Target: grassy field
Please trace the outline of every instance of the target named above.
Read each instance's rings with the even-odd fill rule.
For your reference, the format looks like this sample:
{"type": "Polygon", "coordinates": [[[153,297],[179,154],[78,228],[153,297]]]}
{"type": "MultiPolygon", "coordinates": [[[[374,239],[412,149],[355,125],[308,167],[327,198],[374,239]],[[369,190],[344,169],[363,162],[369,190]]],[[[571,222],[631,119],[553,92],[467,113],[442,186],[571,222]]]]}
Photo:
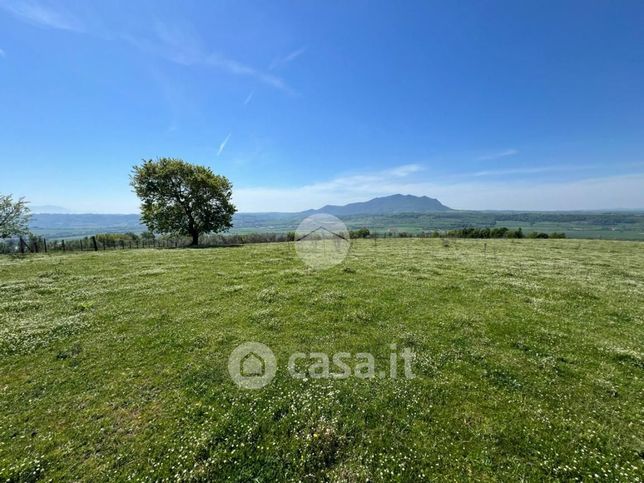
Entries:
{"type": "Polygon", "coordinates": [[[641,481],[644,473],[644,244],[636,242],[561,240],[467,240],[393,239],[355,242],[345,263],[324,272],[309,271],[296,256],[292,244],[266,244],[223,249],[135,250],[0,259],[0,480],[204,479],[250,481],[303,480],[355,481],[594,479],[641,481]],[[287,356],[295,351],[371,352],[380,366],[388,360],[392,343],[415,350],[414,379],[296,380],[285,371],[287,356]],[[280,365],[274,382],[257,391],[241,390],[231,382],[226,368],[231,349],[245,341],[260,341],[272,347],[280,365]]]}

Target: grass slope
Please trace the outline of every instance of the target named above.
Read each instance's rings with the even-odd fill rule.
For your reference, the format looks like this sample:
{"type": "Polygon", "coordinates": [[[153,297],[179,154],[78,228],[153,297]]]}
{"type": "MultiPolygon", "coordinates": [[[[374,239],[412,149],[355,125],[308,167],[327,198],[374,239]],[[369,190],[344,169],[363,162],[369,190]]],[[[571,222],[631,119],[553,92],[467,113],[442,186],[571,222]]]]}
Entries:
{"type": "Polygon", "coordinates": [[[644,468],[643,392],[644,245],[632,242],[552,240],[500,240],[488,241],[464,240],[396,239],[355,242],[345,263],[325,272],[310,271],[296,258],[292,244],[259,245],[225,249],[99,252],[0,260],[0,478],[13,480],[60,479],[87,480],[176,478],[257,481],[330,479],[334,481],[448,479],[601,479],[641,481],[644,468]],[[291,351],[372,352],[380,365],[387,362],[391,343],[416,350],[415,379],[294,380],[285,373],[286,360],[291,351]],[[226,371],[228,354],[236,345],[250,339],[271,345],[280,363],[275,381],[260,391],[242,391],[232,384],[226,371]]]}

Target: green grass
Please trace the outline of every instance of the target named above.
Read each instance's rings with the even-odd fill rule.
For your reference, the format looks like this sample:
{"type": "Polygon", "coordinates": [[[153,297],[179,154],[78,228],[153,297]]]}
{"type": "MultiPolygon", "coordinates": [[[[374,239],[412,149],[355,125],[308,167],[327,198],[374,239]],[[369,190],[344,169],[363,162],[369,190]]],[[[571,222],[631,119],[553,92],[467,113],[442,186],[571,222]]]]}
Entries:
{"type": "Polygon", "coordinates": [[[597,479],[641,481],[644,470],[644,355],[644,244],[633,242],[561,240],[487,240],[463,240],[397,239],[355,242],[345,263],[322,273],[309,270],[296,258],[292,244],[267,244],[224,249],[182,250],[134,250],[0,259],[0,479],[18,480],[197,479],[255,481],[298,480],[484,480],[597,479]],[[285,373],[286,360],[292,351],[372,352],[379,364],[386,364],[392,343],[415,350],[414,379],[293,380],[285,373]],[[228,353],[244,341],[260,341],[272,347],[280,364],[275,380],[262,390],[242,391],[231,382],[227,372],[228,353]]]}

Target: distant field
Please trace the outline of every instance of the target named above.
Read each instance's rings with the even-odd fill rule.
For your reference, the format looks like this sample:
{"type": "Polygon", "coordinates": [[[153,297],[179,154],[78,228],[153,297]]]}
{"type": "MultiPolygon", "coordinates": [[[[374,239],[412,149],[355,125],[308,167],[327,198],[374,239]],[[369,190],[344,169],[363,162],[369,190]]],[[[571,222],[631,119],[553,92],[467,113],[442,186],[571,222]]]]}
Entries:
{"type": "MultiPolygon", "coordinates": [[[[620,239],[627,240],[644,240],[644,212],[617,212],[609,213],[587,212],[517,212],[451,211],[429,213],[401,213],[389,215],[353,215],[340,217],[350,229],[369,228],[372,232],[385,233],[393,231],[414,233],[440,231],[470,227],[495,227],[522,228],[526,234],[532,231],[563,232],[570,238],[620,239]]],[[[32,232],[50,239],[77,238],[103,233],[143,232],[146,228],[140,224],[138,215],[38,214],[33,217],[31,225],[32,232]]],[[[305,215],[282,213],[237,213],[234,217],[234,226],[230,233],[283,233],[295,230],[305,215]]]]}
{"type": "Polygon", "coordinates": [[[635,212],[607,213],[580,212],[576,213],[554,212],[531,212],[527,213],[511,212],[454,211],[454,212],[422,214],[405,214],[382,216],[355,216],[342,218],[349,227],[354,228],[365,226],[376,232],[386,232],[394,229],[399,232],[406,231],[412,233],[439,231],[469,227],[494,227],[521,228],[526,234],[532,232],[564,232],[568,238],[591,239],[644,240],[644,214],[635,212]]]}
{"type": "Polygon", "coordinates": [[[557,479],[641,481],[644,470],[644,324],[644,244],[637,242],[566,240],[487,240],[388,239],[355,241],[346,262],[323,273],[308,270],[295,255],[293,244],[264,244],[222,249],[130,250],[0,259],[0,480],[154,480],[166,478],[255,481],[297,480],[372,481],[443,479],[507,481],[557,479]],[[414,379],[294,380],[285,373],[284,362],[293,351],[372,352],[378,365],[387,362],[392,343],[415,350],[414,379]],[[242,391],[231,382],[227,372],[228,354],[244,341],[261,341],[274,349],[280,368],[274,381],[262,390],[242,391]]]}

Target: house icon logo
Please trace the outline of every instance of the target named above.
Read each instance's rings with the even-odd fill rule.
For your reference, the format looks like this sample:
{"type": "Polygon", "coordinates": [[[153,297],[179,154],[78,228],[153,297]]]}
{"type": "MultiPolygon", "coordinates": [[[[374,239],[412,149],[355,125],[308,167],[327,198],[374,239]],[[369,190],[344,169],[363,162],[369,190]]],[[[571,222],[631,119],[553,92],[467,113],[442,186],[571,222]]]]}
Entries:
{"type": "Polygon", "coordinates": [[[299,225],[295,233],[295,248],[298,255],[309,267],[319,270],[330,268],[342,262],[348,254],[351,244],[349,232],[345,224],[335,216],[328,214],[315,214],[304,219],[299,225]]]}
{"type": "Polygon", "coordinates": [[[266,373],[265,362],[260,356],[253,352],[250,352],[243,357],[241,361],[240,368],[240,372],[241,376],[246,377],[261,377],[266,373]]]}
{"type": "Polygon", "coordinates": [[[276,358],[270,348],[264,344],[257,342],[248,342],[237,346],[229,356],[228,366],[228,370],[233,382],[243,389],[259,389],[267,385],[274,378],[277,368],[276,358]]]}

